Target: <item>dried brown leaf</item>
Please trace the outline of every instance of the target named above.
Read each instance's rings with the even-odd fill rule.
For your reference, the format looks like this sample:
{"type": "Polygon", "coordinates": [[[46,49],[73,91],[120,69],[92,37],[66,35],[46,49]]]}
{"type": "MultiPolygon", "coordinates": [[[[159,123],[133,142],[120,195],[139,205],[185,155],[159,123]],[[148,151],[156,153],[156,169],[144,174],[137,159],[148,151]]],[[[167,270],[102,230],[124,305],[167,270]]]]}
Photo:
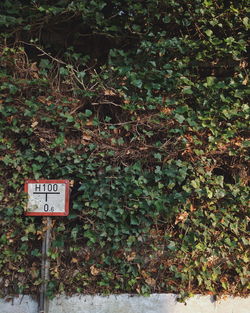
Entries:
{"type": "Polygon", "coordinates": [[[127,261],[129,261],[129,262],[134,260],[136,256],[136,253],[134,252],[133,251],[130,255],[126,256],[127,261]]]}
{"type": "Polygon", "coordinates": [[[38,125],[38,121],[34,121],[31,125],[32,128],[34,128],[38,125]]]}
{"type": "Polygon", "coordinates": [[[83,135],[82,138],[84,140],[89,141],[93,138],[91,136],[87,135],[83,135]]]}
{"type": "Polygon", "coordinates": [[[156,283],[156,280],[150,277],[145,280],[145,281],[149,286],[154,287],[155,287],[156,283]]]}
{"type": "Polygon", "coordinates": [[[104,95],[111,96],[115,96],[116,94],[113,90],[109,89],[105,89],[107,90],[104,90],[104,95]]]}
{"type": "Polygon", "coordinates": [[[181,212],[181,213],[177,215],[175,222],[175,225],[179,223],[180,222],[185,222],[185,220],[186,220],[188,216],[188,212],[184,211],[185,212],[181,212]]]}
{"type": "Polygon", "coordinates": [[[100,272],[100,269],[96,268],[93,264],[90,268],[91,273],[93,276],[97,276],[100,272]]]}
{"type": "Polygon", "coordinates": [[[245,79],[244,79],[242,83],[243,85],[247,85],[248,83],[248,77],[247,75],[245,79]]]}

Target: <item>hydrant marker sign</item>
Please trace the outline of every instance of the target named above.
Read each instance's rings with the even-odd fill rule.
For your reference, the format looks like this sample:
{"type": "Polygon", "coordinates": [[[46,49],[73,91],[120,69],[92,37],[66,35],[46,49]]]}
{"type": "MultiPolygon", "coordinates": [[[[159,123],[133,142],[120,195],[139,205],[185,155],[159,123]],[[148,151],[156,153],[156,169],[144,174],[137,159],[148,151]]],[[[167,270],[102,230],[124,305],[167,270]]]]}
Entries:
{"type": "Polygon", "coordinates": [[[25,190],[28,194],[28,202],[26,210],[24,215],[31,216],[67,216],[69,213],[69,180],[27,180],[25,183],[25,190]]]}

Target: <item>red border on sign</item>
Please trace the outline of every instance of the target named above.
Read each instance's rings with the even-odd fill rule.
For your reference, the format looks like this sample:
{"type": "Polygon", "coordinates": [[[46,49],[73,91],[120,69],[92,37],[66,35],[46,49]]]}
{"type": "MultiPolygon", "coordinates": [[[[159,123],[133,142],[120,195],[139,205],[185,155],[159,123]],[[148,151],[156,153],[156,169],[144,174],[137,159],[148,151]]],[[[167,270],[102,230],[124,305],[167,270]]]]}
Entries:
{"type": "Polygon", "coordinates": [[[27,216],[67,216],[69,213],[69,180],[27,180],[25,181],[24,190],[27,194],[28,192],[28,184],[30,183],[34,184],[35,183],[52,183],[50,184],[62,183],[66,185],[65,188],[65,210],[63,213],[59,213],[35,212],[29,212],[25,211],[24,214],[27,216]]]}

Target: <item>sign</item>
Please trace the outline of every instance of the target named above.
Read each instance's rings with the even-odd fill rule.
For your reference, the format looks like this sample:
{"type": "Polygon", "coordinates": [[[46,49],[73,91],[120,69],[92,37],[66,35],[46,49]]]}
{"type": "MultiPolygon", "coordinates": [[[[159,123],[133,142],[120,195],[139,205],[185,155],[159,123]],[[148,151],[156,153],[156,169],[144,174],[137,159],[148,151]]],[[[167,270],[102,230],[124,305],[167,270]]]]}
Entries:
{"type": "Polygon", "coordinates": [[[27,208],[24,215],[31,216],[67,216],[69,213],[69,180],[27,180],[25,183],[25,190],[28,194],[28,201],[27,208]]]}

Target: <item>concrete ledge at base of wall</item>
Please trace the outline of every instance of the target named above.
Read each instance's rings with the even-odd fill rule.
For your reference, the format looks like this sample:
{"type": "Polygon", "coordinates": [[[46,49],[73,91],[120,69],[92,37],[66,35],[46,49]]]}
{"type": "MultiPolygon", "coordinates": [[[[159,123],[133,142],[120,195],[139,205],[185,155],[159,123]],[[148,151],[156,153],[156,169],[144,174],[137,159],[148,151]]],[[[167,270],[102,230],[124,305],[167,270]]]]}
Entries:
{"type": "MultiPolygon", "coordinates": [[[[61,295],[56,297],[50,301],[49,308],[49,313],[250,313],[250,296],[247,298],[234,297],[229,297],[216,301],[214,301],[212,296],[205,296],[197,295],[187,300],[186,304],[177,302],[176,300],[177,296],[173,294],[153,294],[148,297],[133,295],[124,294],[120,295],[101,296],[81,295],[76,295],[69,297],[61,295]]],[[[29,296],[23,296],[21,295],[12,299],[8,297],[8,301],[4,301],[7,299],[0,299],[0,313],[38,313],[38,303],[29,296]]]]}

